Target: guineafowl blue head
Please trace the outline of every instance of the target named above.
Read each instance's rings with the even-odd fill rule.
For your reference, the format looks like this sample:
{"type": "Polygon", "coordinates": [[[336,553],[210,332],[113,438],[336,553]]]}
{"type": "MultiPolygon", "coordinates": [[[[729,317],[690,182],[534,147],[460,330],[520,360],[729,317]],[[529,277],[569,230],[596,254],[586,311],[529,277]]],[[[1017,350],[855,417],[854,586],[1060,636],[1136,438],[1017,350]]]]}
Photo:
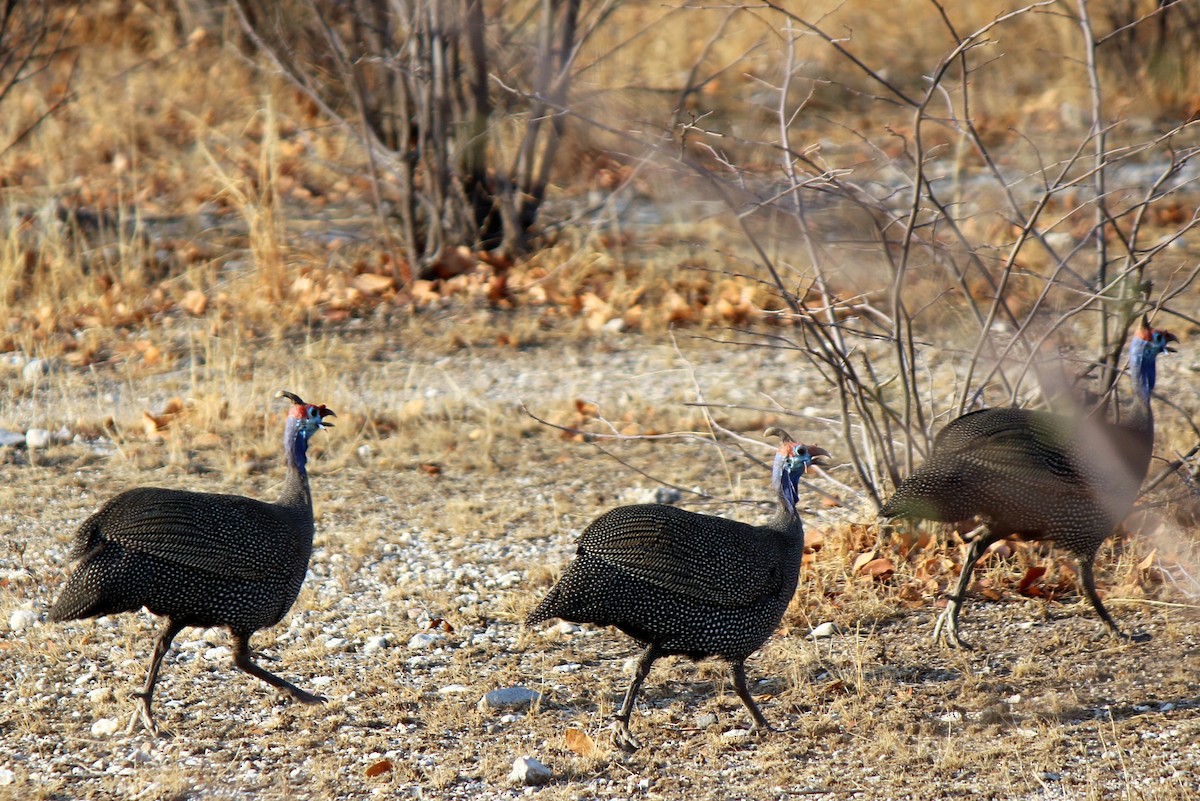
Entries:
{"type": "Polygon", "coordinates": [[[285,397],[292,401],[293,405],[288,413],[284,438],[285,450],[297,468],[304,471],[308,440],[317,430],[334,426],[331,422],[325,422],[325,417],[336,417],[335,413],[323,405],[315,405],[306,403],[298,396],[291,392],[280,390],[275,397],[281,398],[285,397]]]}
{"type": "Polygon", "coordinates": [[[1130,369],[1134,383],[1143,399],[1149,399],[1156,382],[1156,359],[1160,353],[1175,351],[1169,344],[1180,340],[1169,331],[1151,328],[1147,317],[1143,317],[1142,323],[1130,344],[1130,369]]]}
{"type": "Polygon", "coordinates": [[[772,475],[772,482],[778,493],[789,509],[793,509],[798,499],[798,482],[817,456],[830,456],[828,452],[819,447],[806,445],[797,442],[786,432],[776,427],[767,428],[764,436],[780,436],[781,443],[775,456],[772,475]]]}

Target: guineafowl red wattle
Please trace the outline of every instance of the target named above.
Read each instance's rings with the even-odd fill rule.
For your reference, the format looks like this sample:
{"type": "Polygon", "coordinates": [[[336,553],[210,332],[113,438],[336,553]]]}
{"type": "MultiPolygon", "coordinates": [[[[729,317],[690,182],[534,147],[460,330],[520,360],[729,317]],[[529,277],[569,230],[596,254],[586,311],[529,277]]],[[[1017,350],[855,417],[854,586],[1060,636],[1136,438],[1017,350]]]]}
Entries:
{"type": "Polygon", "coordinates": [[[309,704],[324,701],[258,666],[250,656],[249,639],[255,631],[278,623],[295,602],[307,570],[314,531],[312,501],[306,469],[307,442],[316,431],[332,426],[323,419],[336,415],[326,407],[307,404],[293,393],[279,392],[294,403],[287,414],[284,438],[287,474],[280,500],[270,503],[236,495],[211,494],[150,487],[131,489],[113,498],[78,528],[70,557],[80,561],[49,615],[52,621],[64,621],[138,610],[143,607],[167,620],[158,639],[130,729],[139,717],[150,732],[159,731],[151,712],[154,689],[161,662],[175,636],[186,626],[228,626],[234,641],[233,658],[237,667],[309,704]]]}
{"type": "Polygon", "coordinates": [[[986,526],[971,539],[962,571],[949,604],[935,626],[934,638],[969,648],[958,632],[958,619],[976,562],[993,542],[1014,535],[1026,540],[1046,540],[1064,548],[1078,558],[1082,588],[1099,616],[1119,638],[1142,641],[1149,635],[1124,635],[1104,606],[1096,590],[1093,563],[1100,546],[1131,511],[1149,467],[1155,435],[1150,399],[1156,380],[1156,358],[1178,339],[1168,331],[1152,328],[1145,318],[1129,344],[1129,367],[1135,398],[1128,418],[1118,423],[1015,408],[993,408],[967,413],[949,423],[937,436],[926,463],[902,482],[880,513],[883,518],[908,517],[950,522],[980,517],[986,526]]]}
{"type": "Polygon", "coordinates": [[[600,515],[581,535],[575,559],[538,607],[525,619],[528,626],[556,617],[573,622],[614,626],[646,646],[614,724],[615,740],[619,746],[632,751],[640,746],[629,730],[629,721],[637,693],[655,660],[667,655],[684,655],[694,660],[715,656],[730,663],[736,692],[754,719],[753,730],[770,729],[747,687],[744,661],[774,633],[796,589],[804,546],[803,526],[796,509],[798,482],[816,456],[829,456],[822,448],[800,444],[779,428],[769,428],[765,436],[779,436],[782,442],[775,457],[772,478],[778,501],[778,511],[768,524],[757,526],[658,504],[622,506],[600,515]]]}

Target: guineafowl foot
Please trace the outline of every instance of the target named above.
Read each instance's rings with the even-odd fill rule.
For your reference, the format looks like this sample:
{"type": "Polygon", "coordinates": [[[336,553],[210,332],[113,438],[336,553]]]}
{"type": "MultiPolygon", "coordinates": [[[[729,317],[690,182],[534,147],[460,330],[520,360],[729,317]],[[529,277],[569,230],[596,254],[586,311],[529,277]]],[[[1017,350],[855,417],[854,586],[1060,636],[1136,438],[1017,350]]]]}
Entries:
{"type": "Polygon", "coordinates": [[[633,752],[637,750],[641,747],[641,743],[632,734],[629,729],[628,721],[620,719],[616,719],[612,726],[615,745],[628,752],[633,752]]]}
{"type": "Polygon", "coordinates": [[[305,704],[322,704],[327,702],[327,698],[321,695],[313,694],[292,685],[286,690],[298,701],[305,704]]]}
{"type": "Polygon", "coordinates": [[[951,648],[959,647],[965,650],[974,650],[974,647],[962,638],[958,630],[958,621],[953,606],[948,606],[938,617],[933,633],[934,643],[942,643],[951,648]]]}
{"type": "Polygon", "coordinates": [[[133,694],[138,700],[137,708],[131,715],[125,730],[126,735],[133,735],[139,724],[153,736],[157,737],[164,736],[171,736],[170,732],[160,728],[154,719],[151,711],[150,698],[146,693],[139,692],[133,694]]]}

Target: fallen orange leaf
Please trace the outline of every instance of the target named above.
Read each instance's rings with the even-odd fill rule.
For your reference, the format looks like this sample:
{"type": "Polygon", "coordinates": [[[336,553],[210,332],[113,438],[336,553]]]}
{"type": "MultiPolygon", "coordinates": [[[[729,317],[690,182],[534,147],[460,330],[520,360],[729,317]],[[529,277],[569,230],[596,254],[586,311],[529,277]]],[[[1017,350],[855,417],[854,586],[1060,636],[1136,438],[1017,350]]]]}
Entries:
{"type": "Polygon", "coordinates": [[[595,754],[596,748],[594,740],[585,732],[579,729],[568,729],[565,734],[565,739],[567,747],[573,752],[584,757],[590,757],[595,754]]]}
{"type": "Polygon", "coordinates": [[[392,770],[394,765],[390,760],[385,759],[374,763],[366,768],[365,773],[367,777],[372,778],[379,776],[392,770]]]}

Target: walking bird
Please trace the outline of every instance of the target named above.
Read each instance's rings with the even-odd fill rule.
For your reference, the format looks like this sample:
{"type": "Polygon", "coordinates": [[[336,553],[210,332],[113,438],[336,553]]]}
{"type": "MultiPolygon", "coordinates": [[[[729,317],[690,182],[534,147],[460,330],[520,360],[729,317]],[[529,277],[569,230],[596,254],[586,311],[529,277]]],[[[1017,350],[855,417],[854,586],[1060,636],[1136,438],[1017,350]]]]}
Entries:
{"type": "Polygon", "coordinates": [[[771,729],[747,688],[744,661],[773,634],[796,589],[804,545],[804,531],[796,508],[799,480],[817,456],[829,456],[824,449],[799,443],[779,428],[769,428],[764,435],[782,439],[774,460],[772,480],[778,501],[777,513],[766,525],[758,526],[657,504],[623,506],[608,511],[591,523],[581,536],[575,558],[560,579],[526,620],[528,626],[556,617],[575,622],[614,626],[646,646],[614,724],[615,742],[624,749],[634,751],[641,745],[628,729],[637,692],[656,660],[666,655],[684,655],[694,660],[716,656],[730,664],[736,692],[754,719],[753,730],[771,729]]]}
{"type": "Polygon", "coordinates": [[[152,715],[153,693],[161,662],[175,636],[186,626],[228,626],[234,642],[233,656],[236,667],[288,693],[303,703],[318,703],[324,700],[265,670],[252,660],[248,641],[255,631],[278,623],[295,602],[308,567],[314,530],[311,496],[306,468],[307,443],[316,431],[333,426],[324,418],[336,416],[329,408],[306,403],[293,393],[281,391],[276,395],[291,400],[283,434],[287,474],[279,501],[270,503],[238,495],[211,494],[153,487],[133,488],[113,498],[78,528],[70,557],[80,560],[50,614],[51,621],[67,621],[136,610],[143,607],[167,620],[157,640],[130,730],[139,718],[151,733],[159,733],[152,715]]]}
{"type": "Polygon", "coordinates": [[[1079,560],[1081,586],[1099,616],[1117,637],[1141,641],[1149,635],[1128,636],[1120,630],[1096,592],[1093,563],[1100,546],[1132,509],[1149,466],[1155,437],[1151,401],[1156,379],[1156,358],[1179,339],[1169,331],[1152,328],[1145,316],[1129,346],[1129,371],[1135,392],[1130,415],[1119,423],[1018,408],[994,408],[970,412],[950,422],[936,437],[927,461],[899,485],[880,513],[883,518],[910,517],[949,522],[979,517],[986,525],[971,539],[963,569],[948,605],[935,626],[934,637],[939,641],[945,632],[948,644],[971,648],[958,632],[958,619],[976,562],[993,542],[1014,535],[1026,540],[1045,540],[1065,548],[1079,560]]]}

